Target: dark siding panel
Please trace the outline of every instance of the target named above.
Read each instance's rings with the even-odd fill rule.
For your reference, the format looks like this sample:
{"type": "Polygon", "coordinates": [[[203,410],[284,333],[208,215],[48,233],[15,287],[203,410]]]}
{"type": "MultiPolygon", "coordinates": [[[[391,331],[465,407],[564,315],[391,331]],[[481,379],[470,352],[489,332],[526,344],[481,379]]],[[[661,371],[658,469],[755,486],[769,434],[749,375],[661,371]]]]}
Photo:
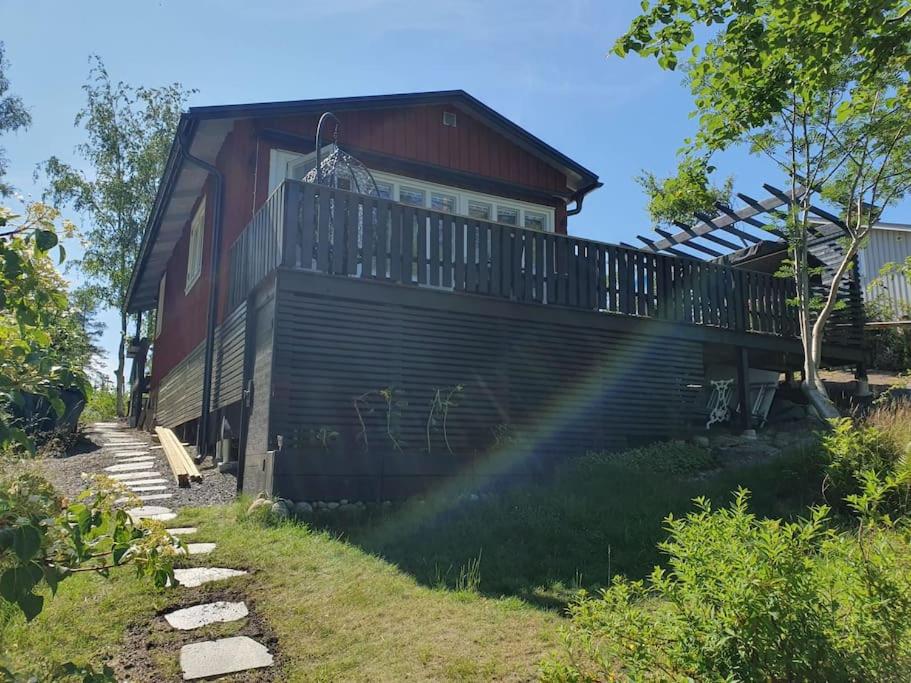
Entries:
{"type": "Polygon", "coordinates": [[[246,306],[243,304],[229,316],[219,330],[216,336],[216,350],[212,389],[214,407],[220,408],[240,400],[242,394],[246,312],[246,306]]]}
{"type": "MultiPolygon", "coordinates": [[[[271,413],[272,434],[289,440],[325,425],[341,433],[346,450],[357,450],[358,423],[352,400],[363,393],[393,386],[408,403],[401,417],[401,435],[406,452],[425,453],[428,412],[435,390],[462,384],[465,388],[448,417],[449,440],[461,458],[486,449],[497,426],[507,424],[532,437],[537,448],[552,454],[582,454],[588,448],[618,447],[630,440],[644,440],[679,433],[685,422],[697,419],[696,390],[687,387],[702,384],[702,344],[693,341],[660,339],[635,333],[594,329],[586,324],[592,313],[579,312],[577,325],[547,322],[547,312],[538,310],[539,318],[515,319],[441,309],[436,298],[434,306],[383,304],[332,296],[331,280],[317,291],[295,285],[295,273],[282,273],[276,305],[275,364],[271,413]]],[[[300,493],[293,464],[284,463],[275,490],[300,493]]],[[[446,449],[435,436],[430,442],[438,455],[446,449]]],[[[367,431],[376,442],[383,443],[382,431],[367,431]]],[[[379,405],[370,420],[383,412],[379,405]]]]}
{"type": "Polygon", "coordinates": [[[158,423],[167,427],[172,427],[200,417],[203,380],[203,365],[204,345],[200,344],[167,374],[160,383],[156,413],[158,423]]]}

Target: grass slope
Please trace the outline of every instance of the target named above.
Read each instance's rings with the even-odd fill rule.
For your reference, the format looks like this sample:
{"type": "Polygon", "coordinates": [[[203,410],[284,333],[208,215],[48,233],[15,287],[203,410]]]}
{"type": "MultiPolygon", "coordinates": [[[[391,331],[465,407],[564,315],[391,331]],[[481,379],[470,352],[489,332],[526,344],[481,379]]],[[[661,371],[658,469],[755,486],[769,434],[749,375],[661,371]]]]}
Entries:
{"type": "Polygon", "coordinates": [[[179,645],[210,637],[249,632],[267,641],[277,638],[279,654],[274,680],[290,681],[387,680],[527,680],[534,677],[538,660],[553,646],[556,618],[513,599],[493,600],[470,593],[427,589],[393,566],[329,536],[289,524],[273,528],[235,522],[235,508],[187,509],[174,523],[198,525],[201,530],[193,539],[217,541],[218,549],[197,564],[249,568],[253,574],[207,587],[158,591],[123,569],[108,579],[84,574],[67,580],[39,618],[30,625],[15,615],[0,628],[0,659],[18,671],[34,670],[40,660],[99,662],[117,653],[116,668],[140,680],[177,680],[179,645]],[[248,600],[254,625],[229,624],[187,634],[168,630],[156,615],[170,607],[223,597],[248,600]]]}

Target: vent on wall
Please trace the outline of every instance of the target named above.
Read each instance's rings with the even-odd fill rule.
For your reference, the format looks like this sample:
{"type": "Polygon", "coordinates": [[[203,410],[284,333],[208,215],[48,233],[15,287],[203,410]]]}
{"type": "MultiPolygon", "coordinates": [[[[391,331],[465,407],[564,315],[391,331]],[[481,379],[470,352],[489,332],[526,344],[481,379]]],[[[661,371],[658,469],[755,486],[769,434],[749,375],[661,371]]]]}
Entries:
{"type": "Polygon", "coordinates": [[[457,123],[457,118],[455,112],[443,112],[443,125],[450,127],[456,127],[457,123]]]}

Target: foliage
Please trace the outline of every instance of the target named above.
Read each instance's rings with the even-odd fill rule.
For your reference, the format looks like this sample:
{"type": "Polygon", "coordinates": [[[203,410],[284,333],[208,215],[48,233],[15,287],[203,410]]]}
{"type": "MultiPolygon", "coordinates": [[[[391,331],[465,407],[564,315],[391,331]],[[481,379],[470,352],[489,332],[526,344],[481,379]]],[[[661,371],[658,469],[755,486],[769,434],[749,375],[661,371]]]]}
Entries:
{"type": "Polygon", "coordinates": [[[311,428],[302,433],[297,430],[293,435],[291,441],[291,445],[298,448],[309,446],[319,446],[324,452],[329,452],[333,444],[336,443],[340,435],[332,426],[322,425],[318,428],[311,428]]]}
{"type": "Polygon", "coordinates": [[[128,493],[128,489],[108,477],[94,476],[90,487],[71,502],[61,498],[45,480],[33,474],[23,474],[0,484],[0,597],[18,606],[28,621],[33,619],[43,610],[44,598],[38,591],[43,583],[55,594],[60,582],[76,573],[93,572],[106,575],[112,568],[132,563],[138,576],[150,577],[156,586],[162,586],[173,577],[172,564],[180,545],[157,523],[147,521],[140,525],[135,524],[123,508],[114,501],[128,493]]]}
{"type": "MultiPolygon", "coordinates": [[[[27,128],[31,122],[31,117],[20,97],[9,93],[10,84],[6,74],[9,67],[9,63],[5,56],[4,44],[0,41],[0,134],[27,128]]],[[[0,197],[12,195],[13,188],[2,181],[6,171],[7,160],[4,153],[4,149],[0,146],[0,197]]]]}
{"type": "MultiPolygon", "coordinates": [[[[682,519],[667,517],[668,540],[659,545],[669,558],[668,569],[656,568],[645,582],[619,578],[596,598],[583,593],[571,608],[572,625],[564,633],[564,652],[543,663],[542,678],[549,681],[653,680],[684,681],[904,681],[911,675],[911,578],[906,571],[910,556],[907,535],[870,521],[854,534],[839,534],[830,526],[827,507],[812,508],[808,519],[787,523],[772,519],[759,519],[748,510],[748,492],[739,490],[730,508],[714,510],[706,499],[696,499],[696,510],[682,519]]],[[[875,506],[877,491],[870,491],[855,502],[875,506]]]]}
{"type": "Polygon", "coordinates": [[[713,215],[716,211],[716,204],[730,205],[733,188],[733,178],[729,176],[721,187],[712,186],[708,175],[716,170],[705,157],[686,156],[680,161],[676,175],[659,180],[653,173],[643,172],[636,180],[648,196],[648,214],[655,225],[673,225],[677,223],[690,224],[698,213],[713,215]]]}
{"type": "Polygon", "coordinates": [[[890,513],[898,515],[907,514],[911,487],[911,462],[907,457],[911,442],[896,440],[895,434],[884,431],[874,425],[856,424],[849,417],[831,421],[832,428],[829,433],[821,435],[821,447],[825,462],[825,477],[824,486],[827,490],[827,498],[837,501],[856,495],[866,486],[868,474],[872,473],[875,477],[892,482],[892,492],[883,498],[883,505],[887,505],[890,513]]]}
{"type": "Polygon", "coordinates": [[[92,175],[87,175],[57,157],[52,157],[40,166],[50,182],[47,194],[56,204],[68,204],[89,218],[89,224],[84,231],[84,254],[77,264],[86,277],[100,301],[121,311],[121,336],[116,374],[118,413],[123,414],[125,351],[128,322],[124,307],[135,258],[139,251],[145,223],[150,213],[181,111],[192,92],[175,83],[159,88],[134,87],[122,82],[113,82],[101,59],[94,55],[87,82],[83,87],[87,99],[86,106],[76,115],[75,126],[84,128],[88,140],[76,148],[77,154],[92,167],[92,175]]]}
{"type": "Polygon", "coordinates": [[[430,408],[426,425],[426,442],[428,455],[432,453],[432,434],[434,430],[439,431],[448,452],[452,455],[453,451],[448,438],[448,416],[451,409],[458,406],[458,400],[464,389],[463,385],[459,384],[453,386],[434,389],[434,394],[430,404],[430,408]]]}
{"type": "Polygon", "coordinates": [[[95,422],[111,421],[117,418],[116,405],[116,393],[107,385],[103,385],[94,388],[81,417],[81,422],[87,424],[95,422]]]}
{"type": "Polygon", "coordinates": [[[717,456],[709,449],[679,441],[677,442],[661,442],[626,451],[612,451],[590,454],[580,463],[580,467],[598,467],[606,463],[620,464],[632,469],[686,476],[717,469],[721,464],[717,456]]]}
{"type": "Polygon", "coordinates": [[[911,187],[911,147],[909,67],[911,63],[911,5],[908,0],[828,0],[824,3],[769,0],[645,0],[642,12],[612,47],[621,57],[633,52],[656,59],[662,68],[672,70],[684,62],[687,84],[694,99],[698,128],[690,150],[707,156],[740,144],[769,160],[784,174],[792,201],[778,226],[787,236],[805,357],[805,389],[817,410],[829,416],[838,416],[818,375],[824,326],[838,304],[838,289],[871,228],[884,209],[900,200],[911,187]],[[813,203],[819,196],[836,206],[843,232],[842,259],[835,269],[823,301],[816,305],[809,248],[813,203]]]}
{"type": "MultiPolygon", "coordinates": [[[[33,443],[22,424],[13,418],[17,410],[21,410],[30,394],[48,400],[58,417],[65,412],[59,391],[73,387],[87,396],[91,391],[83,370],[89,361],[91,350],[79,322],[71,313],[64,282],[51,263],[48,252],[58,245],[56,223],[59,219],[58,211],[39,203],[28,205],[26,215],[20,216],[0,206],[0,449],[15,441],[23,448],[33,450],[33,443]]],[[[62,227],[64,234],[72,234],[73,226],[64,220],[62,227]]],[[[59,247],[61,260],[65,254],[59,247]]]]}

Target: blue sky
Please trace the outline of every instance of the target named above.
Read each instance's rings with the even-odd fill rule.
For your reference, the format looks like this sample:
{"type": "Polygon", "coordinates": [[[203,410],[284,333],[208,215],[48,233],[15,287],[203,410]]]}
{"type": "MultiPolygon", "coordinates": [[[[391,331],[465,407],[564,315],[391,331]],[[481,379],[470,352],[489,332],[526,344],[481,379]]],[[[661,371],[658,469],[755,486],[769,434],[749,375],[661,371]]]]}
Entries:
{"type": "MultiPolygon", "coordinates": [[[[42,189],[31,181],[35,165],[52,154],[74,161],[73,149],[82,138],[72,119],[84,100],[81,88],[89,68],[88,55],[101,55],[113,78],[149,87],[176,81],[198,90],[190,105],[203,105],[462,88],[600,175],[606,186],[587,198],[584,211],[569,222],[572,234],[613,242],[630,241],[649,230],[643,196],[633,179],[643,168],[664,174],[674,169],[676,151],[693,128],[690,98],[678,74],[662,72],[652,60],[606,58],[611,44],[639,11],[639,0],[566,0],[562,2],[362,0],[311,3],[192,0],[53,2],[45,0],[5,0],[0,6],[0,40],[5,41],[13,91],[23,97],[33,116],[32,128],[0,139],[10,161],[9,180],[26,195],[39,196],[42,189]]],[[[733,151],[718,160],[721,173],[735,176],[735,190],[762,195],[761,183],[781,181],[765,161],[733,151]]],[[[117,343],[115,315],[103,317],[110,325],[103,342],[112,359],[117,343]]],[[[909,216],[889,214],[885,220],[906,220],[909,216]]]]}

